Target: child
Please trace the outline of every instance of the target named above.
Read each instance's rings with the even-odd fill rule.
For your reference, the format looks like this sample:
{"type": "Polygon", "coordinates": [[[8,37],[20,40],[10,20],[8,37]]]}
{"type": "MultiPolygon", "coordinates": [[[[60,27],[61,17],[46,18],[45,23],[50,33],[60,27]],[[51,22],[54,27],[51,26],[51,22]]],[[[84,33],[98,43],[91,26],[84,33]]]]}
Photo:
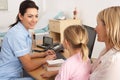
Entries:
{"type": "Polygon", "coordinates": [[[59,71],[58,75],[56,76],[55,80],[87,80],[89,79],[90,69],[90,61],[88,57],[88,47],[87,49],[88,36],[86,31],[82,26],[78,25],[72,25],[68,27],[67,27],[64,32],[64,39],[63,44],[64,48],[68,50],[70,55],[70,59],[69,57],[62,66],[60,70],[59,71]]]}

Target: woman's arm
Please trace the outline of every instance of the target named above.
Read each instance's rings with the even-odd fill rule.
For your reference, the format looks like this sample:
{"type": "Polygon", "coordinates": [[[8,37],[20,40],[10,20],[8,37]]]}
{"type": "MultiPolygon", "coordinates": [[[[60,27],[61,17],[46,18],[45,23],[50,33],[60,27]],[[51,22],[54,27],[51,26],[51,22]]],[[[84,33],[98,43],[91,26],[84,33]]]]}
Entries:
{"type": "Polygon", "coordinates": [[[48,55],[54,55],[56,53],[52,50],[48,50],[45,52],[39,52],[41,53],[36,52],[30,55],[32,57],[30,58],[35,58],[44,57],[48,55]]]}
{"type": "Polygon", "coordinates": [[[44,58],[39,59],[35,61],[36,60],[33,60],[29,54],[27,54],[18,58],[20,59],[20,60],[22,64],[24,69],[27,71],[31,71],[39,67],[43,64],[46,63],[47,60],[55,59],[57,57],[54,55],[49,55],[44,58]]]}
{"type": "Polygon", "coordinates": [[[39,52],[41,53],[35,52],[31,54],[30,53],[31,58],[41,58],[46,56],[48,55],[44,52],[39,52]]]}

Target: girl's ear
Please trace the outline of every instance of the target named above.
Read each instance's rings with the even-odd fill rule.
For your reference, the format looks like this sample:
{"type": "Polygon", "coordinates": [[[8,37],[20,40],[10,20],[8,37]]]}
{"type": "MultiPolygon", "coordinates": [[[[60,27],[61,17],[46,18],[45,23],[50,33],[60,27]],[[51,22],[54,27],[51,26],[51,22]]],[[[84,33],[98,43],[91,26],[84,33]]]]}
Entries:
{"type": "Polygon", "coordinates": [[[64,42],[67,49],[70,45],[69,42],[65,39],[64,42]]]}
{"type": "Polygon", "coordinates": [[[64,43],[67,44],[68,44],[67,40],[65,39],[64,38],[64,43]]]}
{"type": "Polygon", "coordinates": [[[23,16],[19,13],[18,12],[18,16],[21,21],[23,20],[23,16]]]}

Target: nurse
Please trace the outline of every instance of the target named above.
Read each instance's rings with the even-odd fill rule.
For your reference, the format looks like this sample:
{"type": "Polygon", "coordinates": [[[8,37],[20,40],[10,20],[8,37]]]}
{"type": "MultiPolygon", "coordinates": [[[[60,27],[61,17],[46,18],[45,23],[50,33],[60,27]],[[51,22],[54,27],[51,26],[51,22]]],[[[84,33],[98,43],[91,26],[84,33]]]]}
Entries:
{"type": "Polygon", "coordinates": [[[17,19],[15,23],[11,25],[9,30],[6,34],[3,40],[3,41],[0,54],[0,80],[32,80],[32,78],[23,78],[22,76],[23,68],[27,71],[31,71],[39,67],[43,64],[46,63],[46,60],[53,59],[55,58],[55,56],[54,54],[48,55],[48,53],[47,52],[39,54],[30,54],[32,44],[31,35],[29,33],[29,29],[33,29],[38,21],[38,9],[39,9],[37,5],[31,0],[26,0],[21,3],[19,8],[19,12],[17,16],[17,19]],[[32,59],[38,57],[46,57],[41,60],[37,62],[33,62],[32,59]]]}

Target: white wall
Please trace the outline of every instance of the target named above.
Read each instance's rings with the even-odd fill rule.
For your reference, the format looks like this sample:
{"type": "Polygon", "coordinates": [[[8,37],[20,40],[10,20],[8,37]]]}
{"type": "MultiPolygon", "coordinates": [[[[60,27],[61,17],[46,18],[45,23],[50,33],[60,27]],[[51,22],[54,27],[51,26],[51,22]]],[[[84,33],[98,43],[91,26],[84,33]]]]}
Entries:
{"type": "Polygon", "coordinates": [[[20,4],[21,0],[8,0],[8,10],[0,10],[0,31],[6,31],[9,25],[15,21],[15,18],[17,14],[18,10],[19,2],[20,4]]]}
{"type": "Polygon", "coordinates": [[[96,16],[99,11],[107,7],[114,5],[119,5],[120,7],[120,0],[46,0],[46,6],[47,4],[46,9],[47,11],[58,10],[64,11],[68,16],[69,17],[71,18],[72,16],[72,12],[76,6],[78,10],[79,11],[79,15],[82,20],[84,24],[87,24],[91,26],[95,27],[96,23],[96,16]]]}
{"type": "MultiPolygon", "coordinates": [[[[107,7],[115,5],[120,6],[120,0],[33,0],[36,2],[40,9],[40,16],[44,15],[44,13],[48,12],[57,11],[55,12],[59,11],[63,11],[67,18],[72,18],[73,16],[73,11],[76,6],[77,8],[77,9],[79,13],[78,17],[82,20],[83,24],[90,25],[88,26],[95,27],[96,25],[96,17],[99,11],[107,7]]],[[[22,0],[8,0],[8,10],[6,11],[0,11],[0,31],[2,31],[6,30],[9,25],[15,21],[15,18],[18,12],[18,8],[21,1],[24,1],[22,0]]],[[[104,46],[104,44],[102,43],[100,43],[96,41],[95,44],[93,52],[93,57],[97,57],[98,55],[98,54],[104,46]]],[[[39,26],[39,22],[40,23],[39,21],[37,26],[39,26]]]]}

